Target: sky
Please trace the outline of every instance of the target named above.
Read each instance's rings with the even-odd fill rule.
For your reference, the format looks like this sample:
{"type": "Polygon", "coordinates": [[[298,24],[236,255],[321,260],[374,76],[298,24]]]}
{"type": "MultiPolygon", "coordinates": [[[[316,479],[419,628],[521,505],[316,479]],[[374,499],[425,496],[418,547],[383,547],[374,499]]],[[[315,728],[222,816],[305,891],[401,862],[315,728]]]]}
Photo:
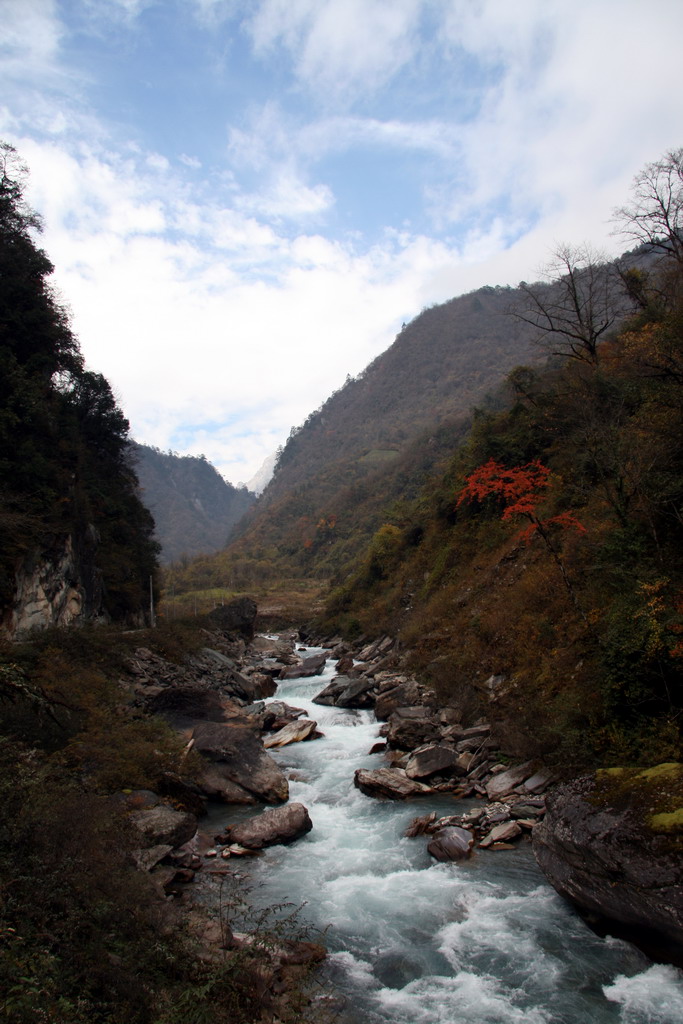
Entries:
{"type": "Polygon", "coordinates": [[[13,144],[31,171],[28,198],[45,222],[40,242],[55,265],[54,283],[67,306],[88,365],[108,378],[138,441],[183,454],[204,454],[231,483],[250,481],[266,457],[332,393],[391,344],[399,328],[424,308],[484,285],[536,280],[555,246],[588,242],[610,254],[628,246],[614,232],[613,209],[627,201],[634,174],[683,142],[683,92],[680,82],[683,4],[677,0],[35,0],[0,0],[0,138],[13,144]]]}

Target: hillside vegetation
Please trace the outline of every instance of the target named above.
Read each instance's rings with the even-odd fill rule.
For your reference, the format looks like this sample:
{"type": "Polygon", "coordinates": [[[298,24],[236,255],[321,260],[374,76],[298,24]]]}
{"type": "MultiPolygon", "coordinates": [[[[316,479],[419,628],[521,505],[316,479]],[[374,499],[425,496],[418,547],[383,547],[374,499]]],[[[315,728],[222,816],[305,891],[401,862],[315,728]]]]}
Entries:
{"type": "Polygon", "coordinates": [[[226,544],[232,529],[254,502],[255,496],[244,487],[238,488],[228,483],[203,456],[182,456],[145,445],[134,444],[135,467],[141,490],[141,499],[154,517],[156,538],[161,546],[161,561],[165,563],[188,558],[222,549],[226,544]]]}
{"type": "Polygon", "coordinates": [[[520,289],[487,287],[424,311],[402,330],[391,347],[355,379],[351,379],[295,430],[279,454],[274,477],[261,497],[236,529],[228,548],[218,555],[194,561],[190,566],[173,565],[168,576],[175,592],[264,587],[281,578],[325,581],[346,570],[383,520],[401,522],[404,502],[414,499],[430,475],[466,436],[473,406],[500,403],[499,388],[506,374],[521,361],[543,359],[544,353],[535,345],[536,329],[509,315],[510,309],[526,300],[520,289]]]}
{"type": "Polygon", "coordinates": [[[0,483],[0,612],[4,620],[11,611],[21,565],[46,559],[69,543],[72,547],[86,601],[87,616],[137,620],[149,602],[149,582],[156,570],[157,546],[153,538],[153,519],[139,498],[128,438],[128,423],[117,406],[108,382],[99,374],[86,368],[70,326],[68,311],[57,298],[49,281],[53,268],[45,252],[36,246],[31,233],[40,227],[39,220],[23,201],[24,172],[13,149],[5,143],[0,150],[0,483]]]}
{"type": "Polygon", "coordinates": [[[680,726],[683,704],[683,256],[680,243],[683,150],[646,170],[652,193],[638,220],[622,212],[626,225],[650,250],[649,270],[632,261],[604,268],[632,304],[632,315],[595,339],[600,312],[594,300],[598,266],[588,275],[565,274],[558,284],[572,300],[563,307],[545,304],[546,323],[556,355],[546,367],[516,369],[507,380],[513,397],[506,409],[477,413],[467,443],[453,453],[449,463],[404,510],[402,521],[385,520],[349,576],[337,582],[318,626],[347,633],[397,632],[414,668],[444,696],[487,709],[492,695],[500,723],[521,754],[541,753],[574,764],[628,762],[643,764],[680,757],[680,726]],[[659,220],[656,235],[651,225],[663,208],[673,210],[669,232],[659,220]]]}

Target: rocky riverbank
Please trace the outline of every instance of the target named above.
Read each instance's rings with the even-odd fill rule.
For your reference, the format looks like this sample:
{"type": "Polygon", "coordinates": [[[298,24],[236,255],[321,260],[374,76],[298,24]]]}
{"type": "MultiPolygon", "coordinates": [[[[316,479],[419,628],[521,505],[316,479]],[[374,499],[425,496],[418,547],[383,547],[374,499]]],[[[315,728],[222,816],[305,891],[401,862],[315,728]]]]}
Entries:
{"type": "MultiPolygon", "coordinates": [[[[164,894],[183,895],[197,870],[212,871],[229,859],[255,855],[267,845],[292,843],[313,827],[306,807],[288,801],[288,780],[267,750],[295,742],[311,742],[321,735],[314,719],[281,701],[264,702],[276,692],[277,680],[321,675],[328,656],[336,661],[336,675],[313,699],[319,706],[373,710],[380,724],[373,752],[384,755],[382,767],[356,770],[352,783],[370,798],[396,800],[439,794],[477,801],[465,814],[416,817],[406,834],[426,841],[430,855],[438,860],[461,860],[478,849],[505,850],[532,838],[536,858],[552,884],[595,922],[630,928],[629,939],[647,931],[647,951],[679,962],[683,927],[683,872],[678,854],[683,769],[667,773],[667,799],[659,807],[658,828],[635,826],[632,808],[614,812],[614,785],[595,784],[595,777],[556,788],[557,778],[537,759],[514,764],[494,726],[480,717],[473,721],[454,705],[445,705],[404,669],[390,637],[356,649],[337,638],[316,641],[326,652],[310,658],[295,634],[257,638],[242,630],[207,629],[205,648],[177,666],[142,648],[135,652],[122,683],[131,688],[139,705],[168,719],[203,760],[196,786],[171,778],[161,779],[158,794],[139,793],[128,796],[130,817],[142,835],[139,866],[150,872],[164,894]],[[238,806],[267,802],[279,805],[212,836],[201,831],[201,813],[207,799],[238,806]]],[[[621,802],[634,786],[623,776],[621,802]]]]}

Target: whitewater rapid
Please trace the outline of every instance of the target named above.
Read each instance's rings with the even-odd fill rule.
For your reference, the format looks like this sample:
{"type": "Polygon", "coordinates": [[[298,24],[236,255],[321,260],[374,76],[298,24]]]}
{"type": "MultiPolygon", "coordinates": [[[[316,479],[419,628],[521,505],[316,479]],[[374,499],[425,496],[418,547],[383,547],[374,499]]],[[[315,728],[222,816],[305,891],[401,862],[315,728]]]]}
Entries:
{"type": "MultiPolygon", "coordinates": [[[[326,968],[330,985],[343,996],[344,1007],[335,1019],[341,1024],[681,1024],[683,1020],[683,973],[673,967],[654,965],[628,942],[595,936],[547,883],[536,866],[528,841],[513,851],[477,851],[469,862],[436,864],[427,853],[425,838],[405,839],[404,830],[414,817],[436,809],[440,814],[455,813],[473,804],[446,797],[420,798],[406,803],[371,799],[352,786],[356,768],[382,766],[382,755],[367,753],[377,740],[378,724],[371,712],[320,707],[311,701],[335,673],[330,661],[323,676],[282,682],[275,698],[302,708],[317,721],[324,738],[269,751],[290,777],[290,799],[306,804],[313,822],[313,831],[289,847],[271,847],[244,867],[263,906],[287,901],[303,907],[300,918],[321,931],[330,954],[326,968]]],[[[235,820],[236,815],[223,810],[220,824],[235,820]]],[[[320,650],[308,648],[306,657],[320,650]]]]}

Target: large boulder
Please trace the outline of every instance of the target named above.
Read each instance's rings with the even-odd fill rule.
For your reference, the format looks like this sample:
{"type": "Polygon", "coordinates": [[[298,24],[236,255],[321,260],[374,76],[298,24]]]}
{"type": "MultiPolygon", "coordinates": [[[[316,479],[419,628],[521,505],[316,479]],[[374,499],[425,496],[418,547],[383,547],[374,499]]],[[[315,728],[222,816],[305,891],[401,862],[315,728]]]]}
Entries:
{"type": "Polygon", "coordinates": [[[248,849],[260,849],[272,845],[289,844],[309,832],[312,828],[312,823],[306,807],[300,803],[289,803],[281,807],[275,808],[228,828],[221,839],[248,849]]]}
{"type": "Polygon", "coordinates": [[[374,680],[366,676],[363,676],[351,682],[336,700],[336,706],[341,708],[354,709],[364,709],[373,707],[375,703],[375,695],[373,691],[375,685],[374,680]]]}
{"type": "Polygon", "coordinates": [[[400,707],[417,706],[423,703],[423,697],[424,689],[415,680],[402,680],[394,682],[393,681],[382,684],[375,706],[375,714],[378,720],[387,721],[392,713],[400,707]]]}
{"type": "Polygon", "coordinates": [[[238,634],[248,640],[253,639],[258,605],[249,597],[237,597],[224,606],[215,608],[208,617],[213,625],[228,633],[238,634]]]}
{"type": "Polygon", "coordinates": [[[200,783],[208,794],[232,803],[231,794],[236,794],[235,786],[257,798],[269,802],[278,802],[288,799],[288,783],[283,773],[273,759],[266,753],[260,738],[249,725],[240,720],[239,724],[206,722],[196,726],[192,733],[195,750],[210,763],[200,783]],[[226,781],[225,795],[221,795],[218,783],[222,779],[226,781]]]}
{"type": "Polygon", "coordinates": [[[352,682],[351,678],[345,675],[340,675],[334,677],[326,687],[313,698],[313,703],[323,706],[336,706],[337,700],[347,689],[352,682]]]}
{"type": "Polygon", "coordinates": [[[317,722],[309,719],[301,719],[289,723],[277,731],[263,738],[264,747],[267,749],[284,746],[296,742],[300,742],[311,738],[315,734],[317,727],[317,722]]]}
{"type": "Polygon", "coordinates": [[[197,829],[197,821],[195,815],[188,812],[177,810],[166,804],[160,803],[155,806],[132,811],[130,815],[130,820],[141,834],[146,846],[151,847],[162,845],[172,848],[180,846],[192,839],[197,829]]]}
{"type": "Polygon", "coordinates": [[[166,720],[177,729],[189,728],[200,722],[224,722],[240,713],[240,705],[225,698],[215,690],[195,685],[180,685],[165,688],[149,702],[150,710],[166,720]]]}
{"type": "Polygon", "coordinates": [[[408,777],[403,769],[397,768],[383,768],[374,770],[357,769],[354,775],[354,785],[368,796],[395,799],[405,799],[412,796],[425,795],[434,792],[430,787],[408,777]]]}
{"type": "Polygon", "coordinates": [[[427,746],[416,751],[411,755],[406,765],[406,774],[412,779],[424,779],[434,774],[443,772],[465,774],[465,770],[458,765],[458,756],[452,747],[437,744],[427,746]]]}
{"type": "Polygon", "coordinates": [[[413,750],[424,744],[437,741],[440,737],[439,723],[437,717],[432,714],[429,708],[422,706],[400,707],[391,714],[388,723],[387,742],[390,747],[398,748],[404,750],[413,750]]]}
{"type": "Polygon", "coordinates": [[[553,886],[587,915],[607,924],[607,929],[626,936],[656,957],[682,962],[683,954],[683,765],[674,763],[645,770],[615,768],[578,778],[550,793],[545,821],[534,828],[533,847],[537,862],[553,886]]]}
{"type": "Polygon", "coordinates": [[[497,801],[513,793],[524,781],[532,776],[538,767],[537,762],[530,761],[494,775],[486,786],[487,798],[492,802],[497,801]]]}
{"type": "Polygon", "coordinates": [[[440,861],[454,861],[466,859],[470,856],[474,843],[474,837],[470,831],[458,826],[447,826],[436,831],[429,843],[427,849],[431,856],[440,861]]]}
{"type": "Polygon", "coordinates": [[[280,674],[280,678],[284,679],[303,678],[312,677],[323,673],[327,659],[327,655],[325,652],[305,658],[302,662],[283,669],[280,674]]]}

